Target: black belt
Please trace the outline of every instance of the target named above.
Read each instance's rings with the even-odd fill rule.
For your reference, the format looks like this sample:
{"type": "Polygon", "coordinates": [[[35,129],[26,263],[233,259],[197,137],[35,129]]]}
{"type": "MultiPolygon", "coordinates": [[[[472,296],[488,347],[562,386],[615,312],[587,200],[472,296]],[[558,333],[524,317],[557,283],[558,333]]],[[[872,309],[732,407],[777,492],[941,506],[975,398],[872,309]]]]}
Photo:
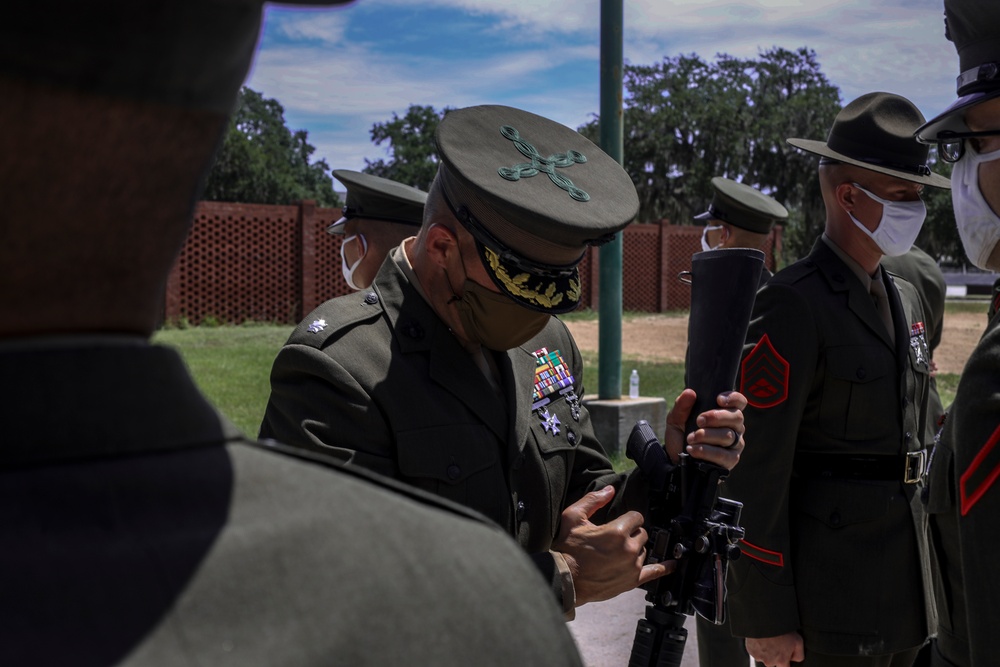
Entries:
{"type": "Polygon", "coordinates": [[[908,484],[915,484],[922,479],[926,471],[927,450],[920,450],[897,455],[879,455],[800,452],[796,454],[793,471],[801,477],[827,479],[890,480],[898,480],[908,484]]]}

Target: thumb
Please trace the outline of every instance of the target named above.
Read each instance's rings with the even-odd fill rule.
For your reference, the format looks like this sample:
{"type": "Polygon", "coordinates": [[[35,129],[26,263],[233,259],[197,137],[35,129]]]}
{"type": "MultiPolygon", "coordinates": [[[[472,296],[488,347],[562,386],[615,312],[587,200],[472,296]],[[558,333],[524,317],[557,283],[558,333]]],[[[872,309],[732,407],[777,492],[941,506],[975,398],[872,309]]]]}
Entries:
{"type": "Polygon", "coordinates": [[[615,488],[609,485],[598,491],[588,493],[579,500],[567,507],[565,511],[579,516],[582,519],[588,519],[601,508],[608,504],[613,498],[615,494],[615,488]]]}

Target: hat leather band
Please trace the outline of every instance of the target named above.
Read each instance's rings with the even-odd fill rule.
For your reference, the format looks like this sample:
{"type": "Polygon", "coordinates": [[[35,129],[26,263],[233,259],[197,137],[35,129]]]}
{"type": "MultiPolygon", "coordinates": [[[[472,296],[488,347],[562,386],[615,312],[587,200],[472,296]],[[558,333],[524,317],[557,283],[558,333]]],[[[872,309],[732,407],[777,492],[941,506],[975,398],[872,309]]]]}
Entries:
{"type": "Polygon", "coordinates": [[[957,90],[959,96],[978,91],[975,89],[988,89],[1000,86],[1000,63],[996,62],[989,62],[970,69],[963,72],[957,77],[957,90]],[[968,90],[965,89],[971,87],[973,88],[968,90]]]}
{"type": "Polygon", "coordinates": [[[413,226],[419,226],[420,223],[417,223],[412,220],[391,217],[383,215],[370,214],[366,214],[361,210],[345,206],[342,210],[342,217],[348,220],[361,217],[362,218],[382,221],[413,226]]]}
{"type": "Polygon", "coordinates": [[[714,218],[725,222],[729,222],[729,216],[722,210],[717,208],[714,204],[710,204],[708,208],[709,214],[714,218]]]}
{"type": "Polygon", "coordinates": [[[515,254],[511,249],[500,241],[481,225],[465,206],[461,206],[456,211],[448,198],[444,197],[456,218],[460,221],[478,243],[494,251],[504,263],[540,277],[551,278],[575,278],[579,261],[563,266],[541,264],[515,254]]]}

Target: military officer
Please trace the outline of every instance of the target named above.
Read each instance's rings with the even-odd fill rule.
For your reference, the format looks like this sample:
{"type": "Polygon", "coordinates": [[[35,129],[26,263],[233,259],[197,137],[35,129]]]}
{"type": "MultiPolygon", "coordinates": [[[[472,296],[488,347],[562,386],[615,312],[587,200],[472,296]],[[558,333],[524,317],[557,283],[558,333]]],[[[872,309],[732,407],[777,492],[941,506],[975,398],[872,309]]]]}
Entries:
{"type": "Polygon", "coordinates": [[[929,363],[922,308],[912,285],[891,278],[879,264],[881,257],[908,251],[926,216],[919,190],[926,186],[947,187],[949,181],[926,168],[927,148],[914,141],[913,132],[925,119],[910,101],[889,93],[868,93],[847,104],[836,117],[826,141],[789,138],[790,145],[821,156],[819,178],[826,209],[825,231],[808,256],[776,274],[757,294],[741,371],[741,388],[748,398],[747,422],[759,447],[750,449],[727,483],[731,496],[744,502],[745,541],[730,577],[730,604],[733,633],[745,637],[750,656],[770,667],[800,661],[809,666],[909,665],[928,633],[924,599],[924,563],[919,545],[920,502],[914,499],[926,454],[921,439],[926,409],[929,363]]]}
{"type": "Polygon", "coordinates": [[[263,9],[259,0],[145,2],[57,0],[23,5],[0,23],[0,175],[4,185],[3,242],[0,246],[0,420],[3,424],[0,471],[0,665],[474,665],[582,664],[558,608],[538,582],[537,570],[508,536],[468,510],[367,473],[247,440],[201,396],[178,354],[147,341],[162,313],[163,286],[190,224],[193,204],[253,56],[263,9]]]}
{"type": "MultiPolygon", "coordinates": [[[[403,242],[383,265],[370,290],[328,301],[306,318],[276,357],[261,434],[317,451],[327,452],[471,507],[494,519],[534,557],[569,616],[578,604],[609,598],[666,572],[660,565],[642,566],[645,534],[639,509],[645,505],[646,485],[637,475],[616,475],[594,434],[582,397],[582,357],[566,326],[552,315],[572,310],[581,298],[579,263],[589,245],[606,242],[636,216],[639,198],[622,166],[574,130],[534,114],[505,106],[480,106],[449,112],[435,134],[442,165],[428,194],[423,225],[415,238],[403,242]]],[[[720,409],[707,411],[687,442],[693,454],[731,467],[741,447],[743,397],[736,392],[719,398],[720,409]]],[[[667,422],[681,425],[693,404],[693,392],[684,393],[667,422]]],[[[682,430],[672,428],[667,443],[676,455],[682,448],[682,430]]]]}
{"type": "MultiPolygon", "coordinates": [[[[714,177],[711,182],[714,192],[713,198],[707,210],[693,218],[705,223],[701,244],[704,251],[716,248],[743,248],[762,249],[774,224],[784,222],[789,214],[783,205],[751,186],[721,177],[714,177]]],[[[750,661],[742,638],[732,637],[728,619],[720,626],[696,615],[699,664],[703,667],[746,667],[750,661]]],[[[771,272],[765,267],[761,274],[760,285],[764,284],[771,276],[771,272]]],[[[720,491],[720,495],[726,496],[726,491],[720,491]]]]}
{"type": "MultiPolygon", "coordinates": [[[[706,251],[715,248],[743,248],[762,249],[774,225],[786,221],[788,216],[787,209],[771,197],[748,185],[722,177],[714,177],[711,182],[714,192],[713,199],[706,211],[693,218],[705,224],[701,241],[702,249],[706,251]]],[[[766,270],[762,273],[761,284],[767,281],[771,274],[766,270]]]]}
{"type": "Polygon", "coordinates": [[[421,223],[427,194],[421,190],[381,177],[349,170],[334,170],[331,174],[347,187],[346,202],[342,217],[328,227],[328,233],[342,236],[341,253],[343,277],[350,288],[357,291],[368,288],[385,258],[402,240],[415,234],[421,223]]]}
{"type": "MultiPolygon", "coordinates": [[[[1000,488],[996,488],[1000,432],[997,400],[1000,395],[1000,321],[994,304],[987,328],[967,362],[939,438],[930,468],[927,501],[940,587],[937,596],[939,622],[932,663],[938,666],[983,667],[996,664],[995,617],[996,593],[1000,588],[1000,576],[993,559],[1000,533],[1000,488]]],[[[938,144],[938,155],[953,164],[951,180],[954,214],[968,259],[981,269],[1000,270],[1000,133],[1000,4],[984,0],[945,0],[946,35],[955,45],[959,59],[958,98],[951,106],[918,130],[919,140],[938,144]]]]}

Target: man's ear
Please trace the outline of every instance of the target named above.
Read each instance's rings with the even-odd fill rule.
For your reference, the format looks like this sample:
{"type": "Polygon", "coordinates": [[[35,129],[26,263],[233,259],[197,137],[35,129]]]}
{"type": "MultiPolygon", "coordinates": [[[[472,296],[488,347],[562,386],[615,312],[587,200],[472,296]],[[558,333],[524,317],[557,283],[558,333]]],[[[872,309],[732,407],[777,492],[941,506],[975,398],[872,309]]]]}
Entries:
{"type": "Polygon", "coordinates": [[[853,213],[856,205],[856,199],[857,193],[855,188],[850,183],[844,182],[837,186],[834,192],[835,199],[840,206],[849,213],[853,213]]]}
{"type": "Polygon", "coordinates": [[[436,265],[447,268],[448,261],[452,254],[458,252],[458,238],[454,231],[440,224],[434,224],[429,227],[426,232],[426,240],[425,244],[428,256],[436,265]]]}

